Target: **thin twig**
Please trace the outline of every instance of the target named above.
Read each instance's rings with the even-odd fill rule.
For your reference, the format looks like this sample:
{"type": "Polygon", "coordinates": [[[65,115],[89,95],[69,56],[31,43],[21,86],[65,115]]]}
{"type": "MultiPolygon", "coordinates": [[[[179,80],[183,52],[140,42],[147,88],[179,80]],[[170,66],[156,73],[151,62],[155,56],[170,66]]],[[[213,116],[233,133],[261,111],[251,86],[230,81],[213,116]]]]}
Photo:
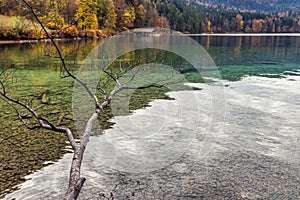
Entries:
{"type": "MultiPolygon", "coordinates": [[[[57,132],[66,133],[66,134],[71,145],[74,151],[77,149],[77,144],[76,144],[72,133],[70,130],[70,129],[57,126],[52,123],[47,119],[41,116],[28,105],[20,101],[9,96],[3,91],[4,87],[1,91],[0,89],[0,94],[9,104],[17,113],[18,118],[19,118],[24,125],[31,130],[38,128],[42,128],[55,131],[57,132]],[[17,110],[15,106],[8,102],[11,102],[20,106],[27,110],[37,121],[38,124],[37,127],[30,127],[17,110]]],[[[3,85],[1,81],[0,81],[1,84],[3,88],[3,85]]]]}

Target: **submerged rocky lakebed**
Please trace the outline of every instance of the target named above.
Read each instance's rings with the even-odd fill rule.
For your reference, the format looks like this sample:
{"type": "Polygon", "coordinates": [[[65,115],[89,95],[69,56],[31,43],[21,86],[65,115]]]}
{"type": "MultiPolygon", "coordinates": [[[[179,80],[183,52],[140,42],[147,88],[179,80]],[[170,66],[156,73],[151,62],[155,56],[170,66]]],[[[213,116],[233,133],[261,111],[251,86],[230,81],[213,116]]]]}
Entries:
{"type": "MultiPolygon", "coordinates": [[[[296,37],[220,37],[202,36],[194,38],[205,48],[216,63],[224,80],[205,84],[195,83],[189,85],[200,90],[167,91],[163,88],[155,93],[151,91],[142,91],[131,99],[130,115],[112,117],[110,109],[106,110],[100,121],[104,134],[92,137],[84,158],[82,174],[87,179],[79,199],[268,199],[300,199],[300,147],[299,140],[300,58],[300,39],[296,37]],[[224,92],[225,98],[211,93],[214,89],[224,92]],[[211,106],[214,100],[219,106],[211,106]]],[[[1,155],[0,164],[0,198],[11,199],[57,199],[62,197],[67,187],[69,168],[72,156],[64,135],[40,130],[36,131],[29,131],[18,121],[13,109],[9,108],[5,102],[1,100],[0,105],[2,111],[0,129],[1,155]]],[[[12,64],[21,74],[18,79],[8,80],[15,92],[9,93],[23,99],[34,98],[32,105],[56,123],[74,129],[71,101],[73,82],[59,78],[59,62],[40,55],[49,49],[47,43],[35,44],[9,44],[0,46],[0,65],[12,64]],[[49,89],[50,104],[40,104],[40,95],[46,92],[45,88],[49,89]]],[[[81,49],[77,56],[77,60],[81,60],[100,42],[87,43],[88,49],[82,48],[78,41],[62,43],[64,50],[81,49]]],[[[187,72],[188,80],[195,80],[199,77],[187,72]]]]}
{"type": "MultiPolygon", "coordinates": [[[[259,77],[249,77],[237,82],[224,81],[226,97],[226,115],[224,124],[217,128],[222,130],[216,136],[206,140],[214,131],[205,128],[210,114],[205,107],[210,101],[208,88],[201,84],[192,85],[203,90],[171,92],[167,94],[176,100],[156,100],[151,102],[151,106],[134,112],[131,116],[116,117],[111,120],[116,124],[103,135],[91,138],[84,160],[82,174],[87,180],[80,195],[80,199],[173,199],[300,199],[300,150],[299,131],[300,111],[299,76],[283,79],[274,79],[259,77]],[[150,143],[155,144],[155,138],[159,138],[162,133],[169,130],[168,124],[172,121],[178,121],[178,116],[184,121],[195,119],[202,123],[202,130],[195,131],[195,138],[180,154],[177,159],[148,173],[143,165],[136,169],[144,169],[145,172],[135,173],[126,172],[127,168],[118,169],[125,160],[119,160],[120,163],[112,163],[108,158],[117,158],[113,150],[130,151],[124,147],[136,147],[145,141],[137,139],[134,144],[126,140],[126,136],[120,134],[125,121],[143,123],[140,114],[146,115],[148,119],[155,118],[157,110],[165,110],[164,119],[168,119],[162,132],[156,133],[157,137],[149,137],[149,141],[136,152],[129,153],[146,157],[148,151],[146,147],[150,143]],[[180,108],[191,109],[190,116],[177,112],[179,116],[168,114],[169,109],[176,110],[180,108]],[[182,102],[190,95],[197,98],[196,105],[182,106],[182,102]],[[116,145],[103,156],[102,149],[105,139],[116,145]],[[192,114],[196,106],[201,110],[201,117],[192,114]],[[199,154],[204,146],[209,148],[205,156],[199,154]],[[204,142],[211,142],[210,146],[205,146],[204,142]],[[123,145],[119,142],[122,138],[123,145]]],[[[68,172],[71,154],[65,154],[63,158],[54,164],[46,167],[36,173],[26,176],[29,180],[22,184],[19,190],[7,195],[5,199],[57,199],[62,197],[67,186],[68,172]]],[[[150,158],[158,162],[163,162],[167,159],[161,156],[164,152],[150,158]]],[[[189,131],[189,127],[182,125],[175,135],[179,135],[189,131]]],[[[141,134],[130,130],[126,130],[127,134],[136,135],[141,134]]]]}

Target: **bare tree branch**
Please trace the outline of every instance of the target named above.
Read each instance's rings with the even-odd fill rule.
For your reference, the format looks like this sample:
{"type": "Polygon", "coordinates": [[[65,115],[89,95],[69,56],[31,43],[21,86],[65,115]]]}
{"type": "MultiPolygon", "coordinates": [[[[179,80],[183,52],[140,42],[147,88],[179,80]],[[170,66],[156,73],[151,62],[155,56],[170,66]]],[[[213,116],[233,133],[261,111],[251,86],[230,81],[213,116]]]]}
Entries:
{"type": "Polygon", "coordinates": [[[60,50],[58,46],[51,35],[48,32],[45,27],[42,23],[39,18],[35,12],[33,8],[26,0],[22,0],[22,2],[26,5],[33,15],[36,20],[41,26],[47,37],[48,37],[55,48],[60,59],[62,63],[63,68],[66,72],[68,75],[68,76],[72,78],[83,86],[86,91],[87,91],[91,98],[95,101],[95,105],[98,106],[99,106],[98,98],[92,92],[84,82],[83,82],[70,72],[70,71],[67,67],[64,59],[60,50]]]}
{"type": "Polygon", "coordinates": [[[42,127],[39,125],[30,126],[25,120],[24,117],[26,116],[22,116],[16,107],[12,104],[6,99],[4,98],[0,98],[3,99],[8,105],[9,103],[9,106],[13,108],[17,114],[17,116],[20,120],[25,126],[26,128],[30,130],[34,130],[42,127]]]}
{"type": "Polygon", "coordinates": [[[3,94],[7,94],[6,93],[5,87],[2,81],[0,81],[1,86],[2,88],[1,95],[3,94]]]}
{"type": "Polygon", "coordinates": [[[105,70],[104,73],[105,73],[114,80],[114,83],[115,81],[120,88],[121,84],[118,79],[119,79],[119,76],[117,74],[110,72],[109,72],[105,70]]]}
{"type": "Polygon", "coordinates": [[[0,91],[0,95],[4,98],[6,102],[8,102],[10,106],[17,112],[17,115],[18,117],[21,121],[28,129],[33,130],[39,128],[43,128],[48,130],[52,130],[52,131],[64,133],[66,134],[71,145],[74,151],[75,150],[77,149],[77,144],[76,144],[72,133],[70,129],[61,127],[55,125],[45,118],[41,116],[29,106],[26,104],[20,101],[9,96],[5,93],[5,87],[3,87],[3,83],[0,81],[1,84],[3,89],[1,90],[0,91]],[[25,121],[23,117],[18,111],[16,107],[10,103],[9,102],[11,102],[20,106],[29,112],[36,120],[38,125],[32,127],[25,121]]]}
{"type": "MultiPolygon", "coordinates": [[[[120,76],[111,72],[105,71],[104,72],[115,81],[117,87],[109,93],[109,96],[105,97],[102,103],[99,103],[98,98],[85,83],[73,74],[66,65],[65,58],[62,54],[62,52],[53,38],[47,31],[45,27],[42,23],[31,5],[25,0],[21,0],[27,7],[50,40],[56,51],[58,60],[60,59],[62,66],[60,74],[62,78],[69,77],[80,84],[87,92],[88,94],[93,100],[95,104],[95,109],[85,126],[82,136],[79,142],[75,141],[72,131],[68,128],[61,127],[56,125],[46,118],[38,114],[31,106],[11,97],[6,94],[5,85],[0,79],[0,94],[16,112],[19,119],[28,129],[32,130],[40,128],[57,132],[65,133],[74,151],[70,171],[68,188],[64,197],[65,200],[76,200],[86,179],[81,176],[81,167],[83,156],[90,138],[93,127],[103,109],[110,104],[114,96],[121,91],[125,89],[142,89],[152,87],[162,87],[167,84],[160,81],[145,86],[133,88],[125,85],[134,79],[141,69],[139,69],[130,77],[129,81],[124,84],[120,83],[119,78],[120,76]],[[18,110],[19,106],[27,111],[32,116],[35,121],[36,125],[31,125],[18,110]]],[[[101,90],[104,94],[106,94],[104,89],[101,90]]],[[[0,75],[5,74],[3,71],[0,75]]],[[[123,73],[121,65],[120,68],[123,73]]]]}

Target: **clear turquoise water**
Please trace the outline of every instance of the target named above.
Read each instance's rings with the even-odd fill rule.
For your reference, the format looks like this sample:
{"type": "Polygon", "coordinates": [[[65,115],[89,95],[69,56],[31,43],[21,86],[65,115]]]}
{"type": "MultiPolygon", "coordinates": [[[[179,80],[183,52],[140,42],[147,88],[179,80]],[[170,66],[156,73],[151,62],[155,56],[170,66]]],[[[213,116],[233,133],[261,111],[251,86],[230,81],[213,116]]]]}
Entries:
{"type": "MultiPolygon", "coordinates": [[[[271,80],[287,79],[293,82],[293,76],[299,76],[300,66],[300,37],[273,36],[239,36],[235,37],[231,36],[200,36],[192,38],[201,44],[207,51],[216,64],[224,80],[234,81],[238,81],[247,76],[258,76],[267,77],[271,80]]],[[[20,81],[14,82],[9,86],[12,90],[11,94],[19,94],[22,98],[27,96],[36,97],[48,88],[52,91],[51,98],[54,104],[49,107],[44,107],[40,109],[48,117],[64,125],[72,127],[71,99],[72,85],[71,81],[65,82],[59,78],[59,60],[45,56],[53,53],[53,49],[49,48],[49,44],[45,43],[35,43],[31,44],[0,44],[0,64],[2,69],[8,66],[13,66],[14,69],[20,70],[21,74],[26,74],[27,79],[20,81]],[[55,104],[63,99],[66,100],[68,104],[55,104]],[[62,88],[65,93],[61,93],[62,88]]],[[[64,150],[66,138],[62,135],[50,133],[47,134],[43,131],[31,132],[24,128],[17,120],[12,109],[7,108],[9,107],[0,99],[0,104],[2,112],[0,116],[1,121],[0,126],[0,139],[1,143],[0,150],[1,154],[0,161],[1,176],[0,187],[0,196],[11,190],[15,185],[24,181],[24,176],[45,166],[44,161],[54,161],[61,157],[66,151],[64,150]]],[[[80,49],[67,59],[69,64],[73,64],[74,57],[81,62],[85,57],[100,41],[69,41],[59,43],[65,54],[70,54],[77,49],[80,49]]],[[[140,104],[135,109],[145,106],[149,100],[143,98],[148,95],[150,95],[143,91],[133,100],[132,104],[140,104]]],[[[195,72],[188,72],[184,74],[194,82],[200,81],[195,72]]],[[[165,98],[160,92],[148,97],[148,99],[165,98]]],[[[106,122],[112,116],[108,114],[103,118],[106,122]]],[[[172,60],[172,56],[168,55],[168,60],[165,64],[172,60]]],[[[72,69],[76,72],[79,65],[72,69]]],[[[243,92],[247,91],[246,85],[243,92]]],[[[112,124],[107,124],[108,128],[112,124]]],[[[267,93],[266,89],[263,93],[267,93]]],[[[255,94],[258,95],[259,91],[255,94]]]]}

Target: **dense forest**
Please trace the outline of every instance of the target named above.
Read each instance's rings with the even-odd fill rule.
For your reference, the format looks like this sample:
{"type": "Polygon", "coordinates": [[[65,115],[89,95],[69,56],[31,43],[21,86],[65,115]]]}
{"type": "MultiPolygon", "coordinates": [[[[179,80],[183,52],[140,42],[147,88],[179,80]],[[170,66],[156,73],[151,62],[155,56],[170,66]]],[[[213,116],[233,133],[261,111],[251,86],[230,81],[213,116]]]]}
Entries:
{"type": "MultiPolygon", "coordinates": [[[[148,1],[140,0],[55,0],[45,0],[41,1],[35,0],[26,0],[33,7],[35,12],[44,25],[46,26],[54,37],[94,37],[112,34],[129,29],[133,27],[152,27],[161,26],[160,22],[160,18],[154,4],[148,1]]],[[[39,38],[43,37],[43,33],[38,33],[39,28],[36,23],[33,23],[33,15],[25,5],[21,1],[15,0],[0,0],[0,38],[39,38]]]]}
{"type": "MultiPolygon", "coordinates": [[[[215,4],[204,4],[199,1],[171,0],[67,0],[28,0],[29,4],[34,8],[35,12],[53,37],[101,37],[138,27],[160,27],[169,28],[186,33],[289,33],[300,32],[300,16],[298,12],[292,10],[288,10],[284,12],[277,12],[276,9],[271,12],[257,12],[235,9],[232,8],[235,4],[229,0],[222,1],[212,0],[207,0],[207,2],[216,3],[230,4],[230,7],[226,7],[215,4]]],[[[21,1],[15,0],[0,0],[0,39],[37,39],[45,37],[38,24],[34,23],[33,16],[29,9],[21,1]]],[[[276,0],[272,0],[274,5],[279,5],[284,1],[276,0]]],[[[251,0],[257,3],[262,2],[259,0],[251,0]]]]}
{"type": "Polygon", "coordinates": [[[156,2],[156,7],[160,16],[164,16],[167,17],[170,27],[182,32],[195,33],[291,33],[300,32],[300,14],[294,11],[278,12],[271,13],[255,12],[233,9],[215,5],[205,5],[195,2],[180,0],[161,0],[156,2]]]}
{"type": "Polygon", "coordinates": [[[298,0],[270,0],[266,2],[267,1],[261,0],[243,0],[239,1],[235,0],[190,0],[190,2],[198,3],[199,4],[218,5],[224,7],[241,10],[255,11],[262,12],[266,12],[270,13],[286,11],[300,11],[300,1],[298,0]]]}

